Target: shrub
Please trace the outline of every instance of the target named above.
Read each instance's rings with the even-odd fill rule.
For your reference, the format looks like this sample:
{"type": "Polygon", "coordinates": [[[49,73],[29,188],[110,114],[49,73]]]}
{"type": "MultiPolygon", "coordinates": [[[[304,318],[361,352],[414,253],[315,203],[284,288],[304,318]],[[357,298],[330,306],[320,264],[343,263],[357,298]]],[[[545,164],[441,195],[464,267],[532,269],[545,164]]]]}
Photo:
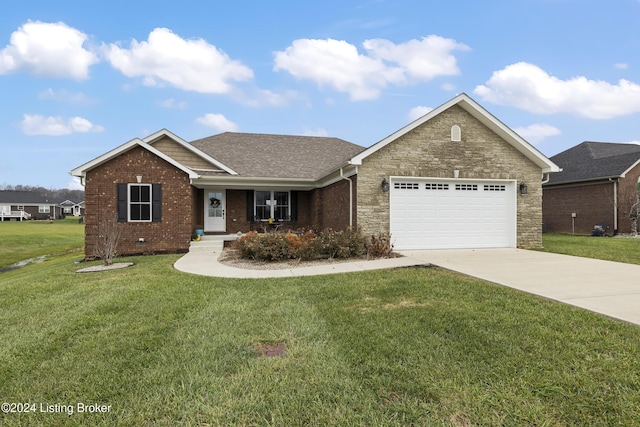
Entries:
{"type": "Polygon", "coordinates": [[[254,231],[245,234],[235,243],[241,258],[270,261],[290,259],[311,260],[321,258],[346,258],[360,256],[366,253],[365,239],[359,230],[335,231],[328,229],[316,235],[313,231],[308,231],[301,235],[297,235],[290,232],[284,233],[258,233],[254,231]]]}
{"type": "Polygon", "coordinates": [[[391,237],[390,233],[380,233],[377,235],[372,235],[367,243],[367,257],[372,258],[386,258],[391,257],[393,252],[394,246],[391,242],[391,237]]]}

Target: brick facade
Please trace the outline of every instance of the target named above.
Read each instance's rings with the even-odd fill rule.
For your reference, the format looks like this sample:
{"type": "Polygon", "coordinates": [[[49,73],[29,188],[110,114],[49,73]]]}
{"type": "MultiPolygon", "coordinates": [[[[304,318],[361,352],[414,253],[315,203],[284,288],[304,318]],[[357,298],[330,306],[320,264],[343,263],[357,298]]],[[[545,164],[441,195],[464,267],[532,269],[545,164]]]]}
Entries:
{"type": "Polygon", "coordinates": [[[629,233],[631,228],[628,211],[636,199],[640,174],[640,165],[636,165],[621,178],[615,186],[613,181],[603,181],[580,184],[570,184],[546,187],[544,189],[543,206],[543,219],[546,232],[571,233],[582,235],[590,235],[597,224],[607,224],[611,233],[629,233]],[[617,222],[615,217],[615,202],[617,202],[617,222]],[[572,218],[572,213],[576,213],[575,224],[572,218]],[[617,188],[617,197],[614,196],[615,188],[617,188]]]}
{"type": "Polygon", "coordinates": [[[86,175],[85,198],[85,257],[93,258],[96,244],[98,240],[99,223],[101,218],[107,221],[115,221],[117,217],[117,183],[136,183],[136,176],[142,176],[142,183],[162,184],[162,218],[160,222],[124,222],[116,224],[122,232],[118,247],[118,253],[124,255],[160,253],[178,253],[188,251],[195,222],[191,211],[194,204],[194,191],[186,174],[150,152],[140,147],[136,147],[88,171],[86,175]]]}
{"type": "Polygon", "coordinates": [[[614,227],[613,206],[614,184],[610,182],[602,182],[600,183],[577,186],[572,186],[545,188],[543,202],[543,215],[545,232],[555,232],[571,234],[591,235],[595,224],[608,224],[612,233],[614,227]],[[577,217],[572,218],[574,212],[577,217]]]}
{"type": "Polygon", "coordinates": [[[383,179],[392,176],[414,176],[446,178],[453,178],[453,170],[459,170],[459,178],[516,180],[528,184],[528,195],[517,195],[517,247],[540,247],[542,228],[542,202],[541,169],[499,136],[493,132],[461,107],[454,105],[366,158],[358,170],[358,202],[357,221],[365,233],[389,232],[389,193],[382,193],[380,185],[383,179]],[[461,127],[462,141],[451,142],[451,129],[454,124],[461,127]]]}

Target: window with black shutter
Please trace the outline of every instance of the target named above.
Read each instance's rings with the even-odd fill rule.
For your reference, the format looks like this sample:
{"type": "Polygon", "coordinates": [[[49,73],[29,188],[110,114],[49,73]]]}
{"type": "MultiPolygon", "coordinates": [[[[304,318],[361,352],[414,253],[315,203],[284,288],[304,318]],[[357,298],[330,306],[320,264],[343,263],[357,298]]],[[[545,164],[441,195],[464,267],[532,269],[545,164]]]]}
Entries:
{"type": "Polygon", "coordinates": [[[162,202],[162,189],[161,184],[131,184],[121,183],[117,185],[117,204],[118,222],[160,222],[162,217],[161,200],[162,202]]]}

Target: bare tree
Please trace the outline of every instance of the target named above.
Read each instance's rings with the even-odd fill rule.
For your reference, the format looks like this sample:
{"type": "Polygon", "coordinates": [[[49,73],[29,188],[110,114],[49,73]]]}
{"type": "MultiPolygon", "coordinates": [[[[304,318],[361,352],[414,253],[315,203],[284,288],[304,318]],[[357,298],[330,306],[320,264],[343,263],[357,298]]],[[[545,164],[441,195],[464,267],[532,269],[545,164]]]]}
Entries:
{"type": "Polygon", "coordinates": [[[638,190],[636,187],[630,187],[619,193],[618,208],[630,219],[630,231],[633,236],[638,236],[638,221],[640,214],[640,200],[638,190]]]}
{"type": "Polygon", "coordinates": [[[117,249],[119,240],[122,232],[118,225],[117,218],[110,219],[102,218],[98,224],[98,234],[94,248],[94,256],[102,260],[105,266],[112,265],[114,260],[118,254],[117,249]]]}

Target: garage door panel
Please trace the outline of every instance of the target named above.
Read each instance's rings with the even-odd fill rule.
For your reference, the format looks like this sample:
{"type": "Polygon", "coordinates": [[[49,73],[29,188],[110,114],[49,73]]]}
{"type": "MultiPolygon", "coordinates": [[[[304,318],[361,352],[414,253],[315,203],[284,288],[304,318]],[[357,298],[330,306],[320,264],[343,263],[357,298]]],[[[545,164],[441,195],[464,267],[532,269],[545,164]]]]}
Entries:
{"type": "Polygon", "coordinates": [[[513,181],[498,182],[494,181],[444,180],[429,178],[418,178],[404,179],[392,178],[390,197],[390,228],[396,249],[411,249],[509,247],[515,246],[515,185],[513,181]]]}

